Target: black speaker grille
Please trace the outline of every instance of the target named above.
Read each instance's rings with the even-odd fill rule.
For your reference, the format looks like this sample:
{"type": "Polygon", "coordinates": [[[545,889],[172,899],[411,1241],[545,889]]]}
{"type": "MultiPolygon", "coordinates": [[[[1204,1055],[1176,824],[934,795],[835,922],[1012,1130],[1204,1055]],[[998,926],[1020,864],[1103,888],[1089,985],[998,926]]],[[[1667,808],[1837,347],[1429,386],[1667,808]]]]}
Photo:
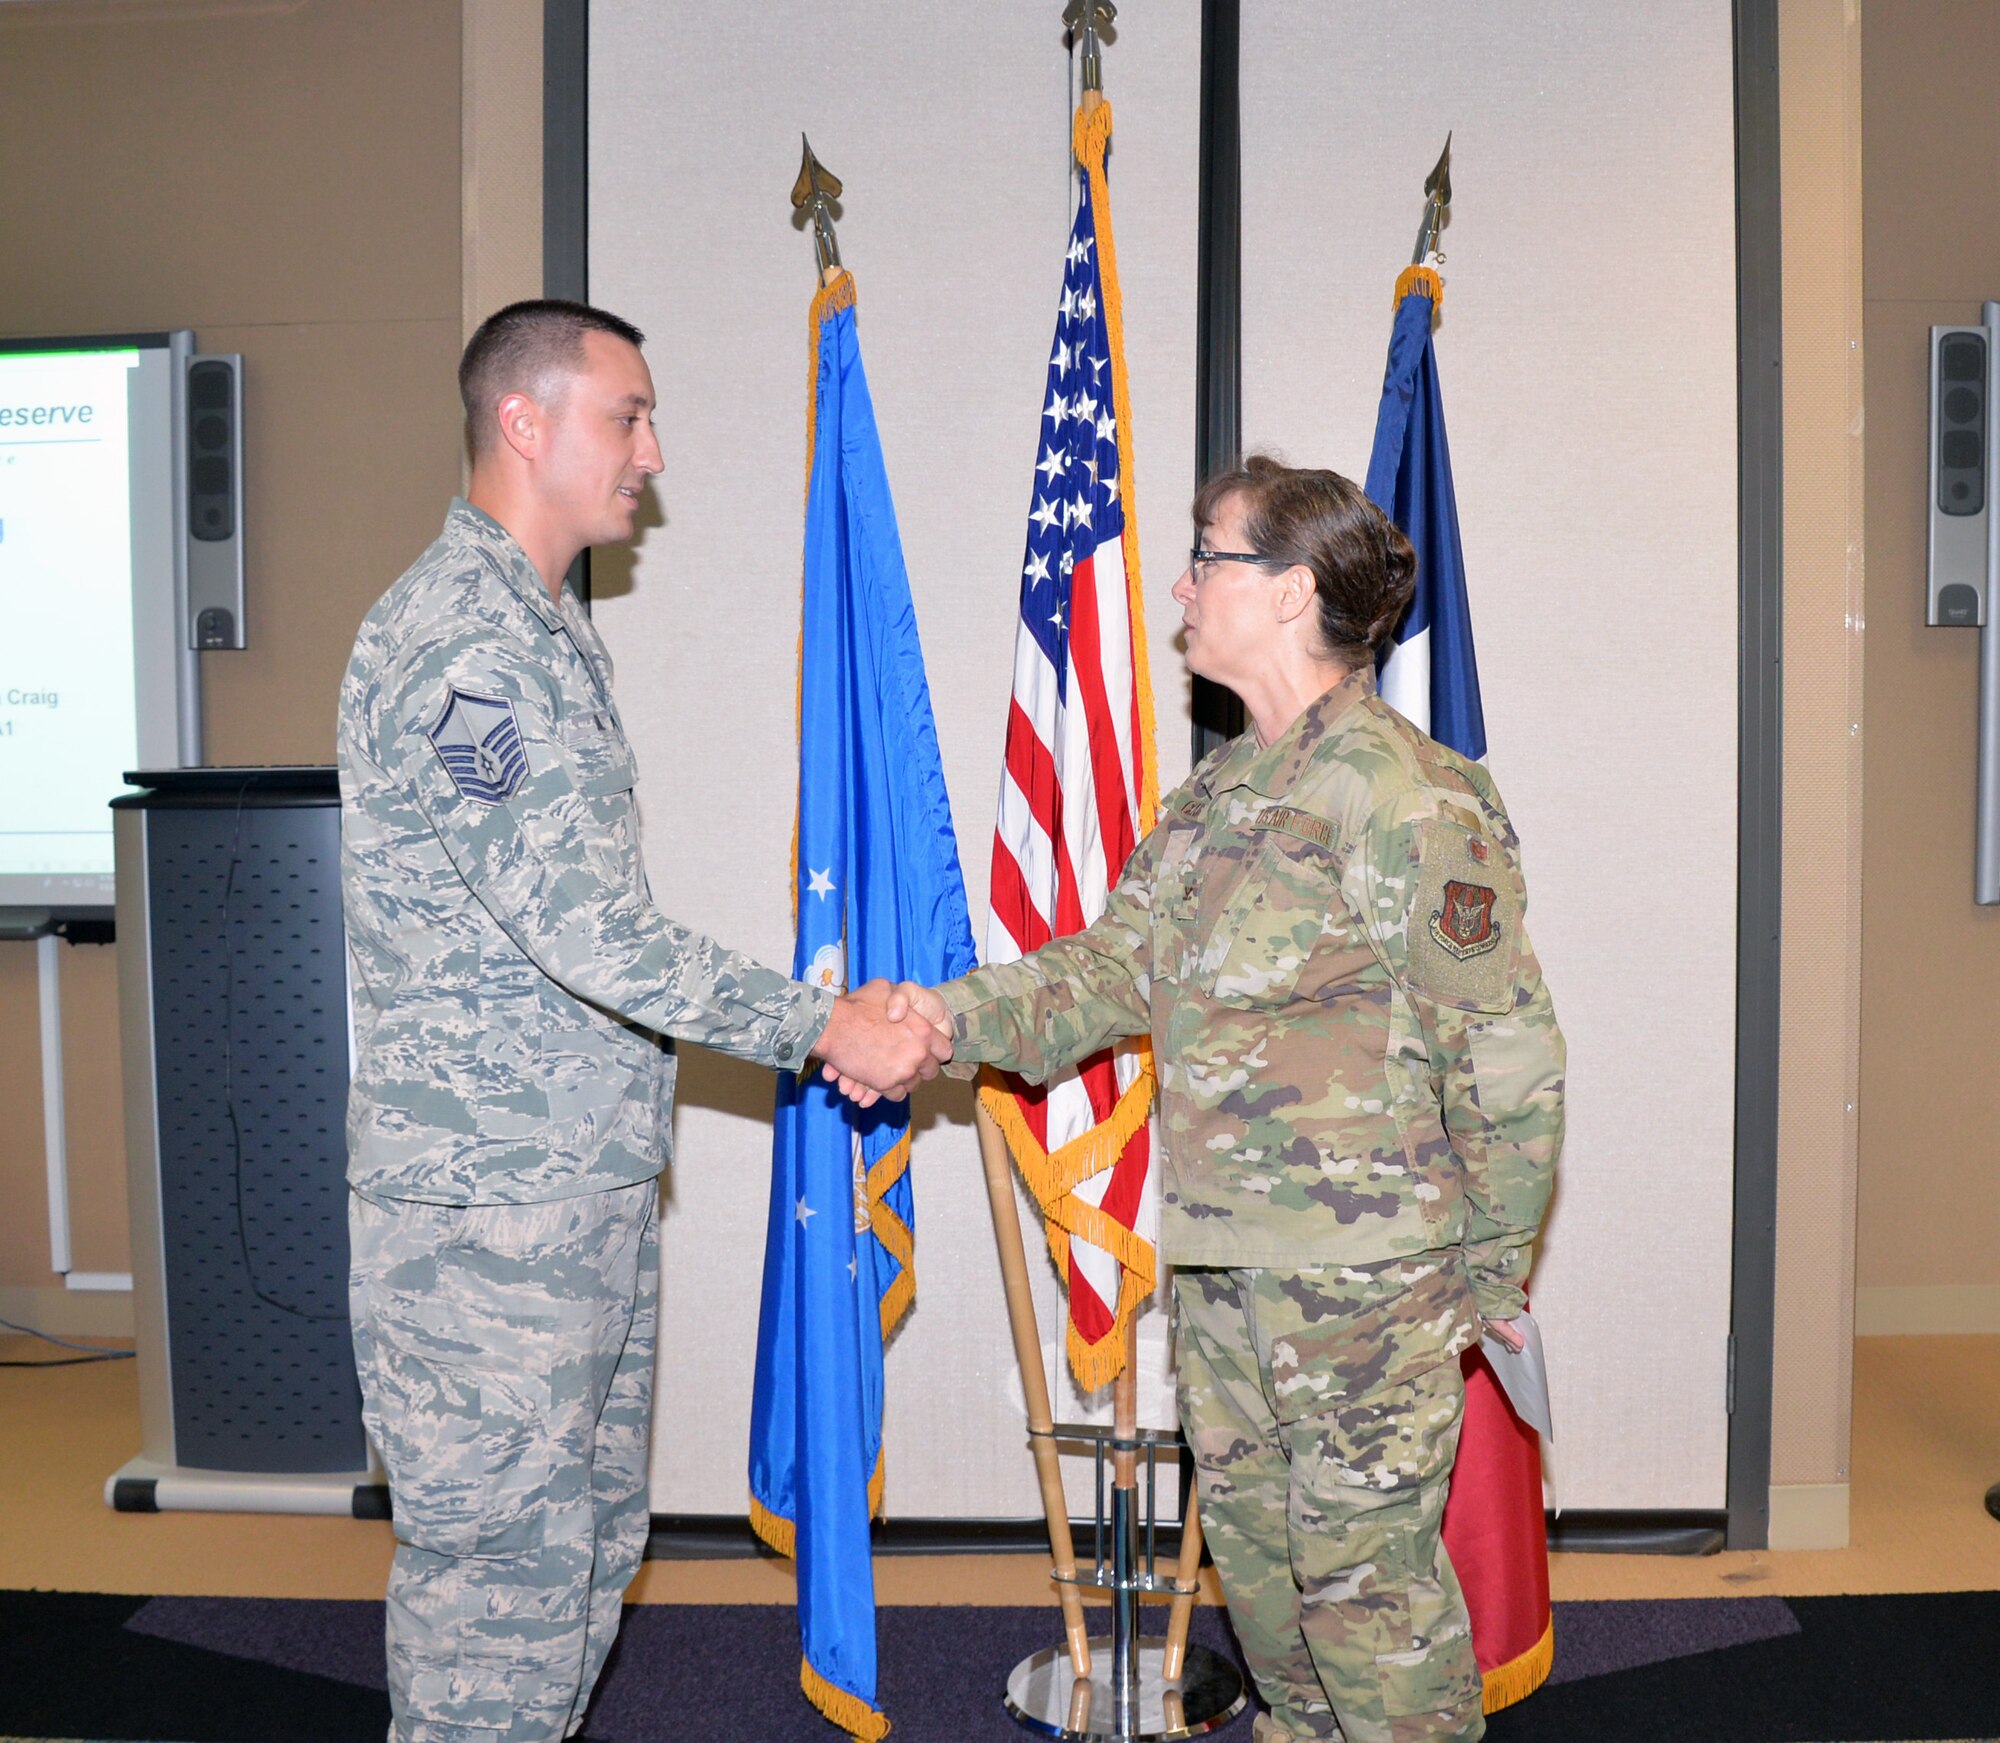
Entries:
{"type": "Polygon", "coordinates": [[[1958,333],[1943,336],[1938,347],[1938,506],[1945,514],[1968,515],[1980,513],[1986,502],[1985,456],[1986,442],[1986,341],[1978,334],[1958,333]]]}
{"type": "Polygon", "coordinates": [[[232,398],[231,366],[223,361],[196,364],[190,372],[189,394],[192,407],[198,411],[226,411],[230,409],[232,398]]]}
{"type": "Polygon", "coordinates": [[[190,524],[195,538],[212,543],[233,537],[236,530],[236,490],[232,452],[235,442],[232,420],[234,411],[233,366],[220,360],[195,363],[189,374],[189,439],[194,455],[189,474],[190,524]]]}
{"type": "Polygon", "coordinates": [[[367,1463],[346,1307],[347,1253],[344,1117],[348,1075],[337,807],[259,805],[148,810],[148,863],[162,1208],[177,1460],[194,1468],[281,1473],[359,1470],[367,1463]]]}

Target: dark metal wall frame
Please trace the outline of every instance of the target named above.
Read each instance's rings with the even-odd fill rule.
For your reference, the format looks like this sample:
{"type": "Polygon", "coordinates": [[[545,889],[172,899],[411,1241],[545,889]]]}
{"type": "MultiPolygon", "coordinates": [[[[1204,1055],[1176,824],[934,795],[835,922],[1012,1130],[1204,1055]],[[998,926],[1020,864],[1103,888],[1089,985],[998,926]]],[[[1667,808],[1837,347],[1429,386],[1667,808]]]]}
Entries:
{"type": "MultiPolygon", "coordinates": [[[[1197,264],[1195,485],[1241,455],[1240,0],[1203,0],[1201,16],[1197,264]]],[[[1224,687],[1196,677],[1192,697],[1192,752],[1195,762],[1245,729],[1242,701],[1224,687]]]]}
{"type": "MultiPolygon", "coordinates": [[[[588,0],[544,0],[543,37],[543,297],[588,302],[588,77],[589,45],[588,0]]],[[[591,600],[590,551],[581,552],[569,574],[569,583],[587,609],[591,600]]]]}
{"type": "MultiPolygon", "coordinates": [[[[1734,11],[1739,334],[1740,692],[1737,1049],[1726,1537],[1731,1548],[1761,1547],[1768,1538],[1776,1237],[1781,747],[1782,442],[1777,34],[1777,0],[1736,0],[1734,11]]],[[[1241,327],[1239,82],[1240,0],[1203,0],[1197,323],[1197,474],[1202,475],[1238,455],[1241,444],[1241,327]]],[[[588,0],[544,0],[544,294],[585,299],[588,287],[588,0]]],[[[1712,1514],[1615,1515],[1617,1547],[1682,1548],[1713,1542],[1712,1514]]],[[[1196,702],[1195,753],[1242,728],[1226,691],[1196,702]]],[[[1566,1513],[1567,1547],[1589,1547],[1589,1519],[1566,1513]]]]}
{"type": "Polygon", "coordinates": [[[1728,1548],[1764,1547],[1769,1539],[1777,1217],[1782,755],[1782,364],[1778,0],[1737,0],[1734,13],[1737,188],[1740,584],[1738,926],[1734,1209],[1729,1356],[1730,1422],[1727,1483],[1728,1548]]]}

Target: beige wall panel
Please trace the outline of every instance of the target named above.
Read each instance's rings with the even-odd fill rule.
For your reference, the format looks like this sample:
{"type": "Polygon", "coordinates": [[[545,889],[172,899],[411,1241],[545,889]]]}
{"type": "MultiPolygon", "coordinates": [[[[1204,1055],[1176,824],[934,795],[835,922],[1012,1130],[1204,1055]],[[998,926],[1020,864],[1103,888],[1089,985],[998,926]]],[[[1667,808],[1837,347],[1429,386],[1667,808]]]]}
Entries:
{"type": "MultiPolygon", "coordinates": [[[[2000,62],[2000,10],[1982,3],[1872,0],[1862,9],[1869,546],[1866,773],[1868,800],[1864,845],[1858,1279],[1864,1291],[1976,1291],[2000,1285],[2000,1192],[1995,1191],[1996,1130],[2000,1130],[2000,1076],[1993,1070],[1993,1037],[2000,1032],[2000,913],[1971,901],[1978,635],[1924,627],[1928,326],[1978,321],[1980,300],[2000,296],[2000,238],[1977,196],[1968,204],[1958,167],[2000,161],[2000,111],[1992,100],[1990,69],[2000,62]]],[[[1962,1329],[1995,1329],[1991,1315],[1966,1321],[1962,1329]]]]}
{"type": "Polygon", "coordinates": [[[0,320],[10,332],[82,332],[278,322],[402,320],[415,313],[456,318],[458,307],[458,8],[396,0],[306,0],[274,6],[111,7],[70,3],[0,7],[0,203],[0,320]]]}
{"type": "MultiPolygon", "coordinates": [[[[1784,774],[1779,1226],[1775,1319],[1772,1483],[1812,1496],[1847,1479],[1852,1366],[1856,1092],[1860,966],[1862,514],[1861,197],[1860,31],[1846,0],[1786,0],[1780,11],[1784,368],[1784,774]]],[[[1818,1527],[1782,1527],[1775,1496],[1771,1541],[1845,1527],[1844,1494],[1818,1527]]]]}
{"type": "MultiPolygon", "coordinates": [[[[458,417],[452,380],[460,321],[460,9],[387,0],[210,0],[209,4],[48,4],[0,8],[0,234],[0,329],[15,334],[194,327],[207,347],[245,352],[249,650],[205,659],[210,761],[321,761],[330,759],[335,688],[359,615],[433,534],[459,475],[458,417]]],[[[65,1057],[78,1181],[78,1264],[119,1270],[119,1175],[97,1179],[103,1149],[119,1143],[112,954],[65,950],[65,1057]]],[[[33,951],[0,948],[0,1060],[28,1086],[0,1119],[0,1287],[46,1285],[49,1276],[33,951]]]]}
{"type": "MultiPolygon", "coordinates": [[[[812,242],[789,223],[800,128],[846,185],[840,247],[857,280],[859,328],[912,579],[976,932],[981,935],[1029,490],[1068,219],[1069,70],[1056,6],[966,8],[947,28],[911,30],[908,7],[874,0],[829,14],[796,1],[747,13],[718,33],[710,11],[626,3],[593,8],[591,292],[649,331],[667,470],[634,563],[599,561],[599,620],[619,665],[619,703],[638,752],[653,888],[668,911],[776,964],[790,962],[787,866],[796,782],[793,727],[812,242]]],[[[1136,486],[1165,784],[1188,768],[1185,693],[1167,589],[1183,564],[1192,469],[1198,5],[1176,0],[1128,11],[1104,64],[1117,121],[1110,176],[1134,398],[1136,486]]],[[[770,1076],[689,1050],[664,1238],[664,1308],[654,1506],[671,1511],[739,1510],[769,1175],[770,1076]]],[[[966,1092],[956,1088],[924,1095],[913,1164],[920,1209],[918,1306],[890,1352],[888,1505],[898,1515],[1031,1515],[1038,1511],[966,1092]]],[[[1147,1316],[1144,1398],[1149,1420],[1166,1420],[1164,1315],[1147,1316]]],[[[1048,1267],[1030,1225],[1046,1335],[1058,1325],[1048,1267]]]]}
{"type": "Polygon", "coordinates": [[[46,1285],[51,1280],[39,1042],[37,949],[31,942],[0,942],[0,1286],[46,1285]]]}
{"type": "Polygon", "coordinates": [[[65,944],[58,953],[63,1009],[64,1097],[73,1268],[80,1272],[125,1273],[131,1270],[121,1086],[116,947],[65,944]]]}
{"type": "Polygon", "coordinates": [[[245,353],[246,586],[249,651],[203,655],[205,761],[212,763],[331,763],[338,687],[360,618],[437,534],[450,498],[459,488],[462,419],[455,384],[460,322],[455,307],[441,317],[389,323],[289,325],[205,330],[203,345],[245,353]]]}
{"type": "Polygon", "coordinates": [[[1570,1044],[1570,1126],[1554,1212],[1531,1292],[1549,1337],[1558,1428],[1551,1495],[1567,1508],[1714,1508],[1724,1501],[1735,979],[1737,632],[1734,155],[1731,7],[1723,0],[1647,6],[1344,3],[1314,8],[1244,7],[1245,440],[1361,476],[1368,464],[1398,269],[1410,261],[1425,179],[1448,128],[1456,130],[1442,321],[1437,340],[1494,771],[1525,843],[1535,936],[1570,1044]]]}
{"type": "Polygon", "coordinates": [[[463,32],[462,197],[463,250],[462,329],[466,339],[486,316],[507,303],[542,295],[543,0],[462,0],[463,32]]]}
{"type": "Polygon", "coordinates": [[[1866,295],[1871,299],[1958,299],[1976,322],[1978,302],[2000,287],[2000,227],[1990,222],[1991,196],[1978,178],[1992,166],[2000,146],[2000,118],[1994,99],[1994,68],[2000,65],[2000,9],[1987,0],[1868,0],[1858,7],[1864,39],[1864,121],[1866,137],[1866,295]]]}

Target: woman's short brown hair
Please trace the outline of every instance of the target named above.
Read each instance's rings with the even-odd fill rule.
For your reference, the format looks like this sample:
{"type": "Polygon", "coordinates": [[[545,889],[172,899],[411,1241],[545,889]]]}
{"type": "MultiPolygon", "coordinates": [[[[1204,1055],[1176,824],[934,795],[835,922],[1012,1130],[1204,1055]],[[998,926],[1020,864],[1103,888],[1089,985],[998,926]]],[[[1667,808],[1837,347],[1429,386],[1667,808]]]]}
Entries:
{"type": "Polygon", "coordinates": [[[1415,586],[1416,554],[1403,533],[1351,480],[1329,470],[1290,467],[1267,455],[1256,454],[1202,482],[1191,509],[1197,533],[1212,524],[1232,497],[1243,502],[1245,535],[1254,551],[1284,565],[1305,565],[1314,576],[1319,628],[1327,653],[1353,668],[1373,661],[1407,608],[1415,586]]]}

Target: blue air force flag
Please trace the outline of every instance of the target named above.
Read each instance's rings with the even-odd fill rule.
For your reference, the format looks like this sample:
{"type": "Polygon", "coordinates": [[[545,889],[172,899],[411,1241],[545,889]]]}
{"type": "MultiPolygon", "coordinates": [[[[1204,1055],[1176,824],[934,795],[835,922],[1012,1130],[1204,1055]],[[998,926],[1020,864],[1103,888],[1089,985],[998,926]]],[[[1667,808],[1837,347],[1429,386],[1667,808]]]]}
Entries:
{"type": "MultiPolygon", "coordinates": [[[[844,273],[814,299],[801,654],[794,975],[838,988],[880,977],[931,984],[969,971],[976,958],[906,570],[855,329],[853,281],[844,273]]],[[[853,1736],[878,1739],[889,1727],[876,1702],[876,1643],[869,1524],[882,1499],[883,1344],[914,1297],[909,1105],[886,1101],[859,1111],[814,1072],[779,1079],[750,1453],[753,1526],[778,1551],[796,1556],[805,1694],[853,1736]]]]}
{"type": "Polygon", "coordinates": [[[1474,761],[1484,757],[1487,746],[1472,637],[1463,558],[1431,324],[1442,286],[1434,269],[1414,266],[1399,278],[1389,355],[1365,489],[1368,496],[1397,524],[1415,548],[1418,562],[1415,594],[1380,668],[1383,699],[1432,738],[1474,761]]]}

